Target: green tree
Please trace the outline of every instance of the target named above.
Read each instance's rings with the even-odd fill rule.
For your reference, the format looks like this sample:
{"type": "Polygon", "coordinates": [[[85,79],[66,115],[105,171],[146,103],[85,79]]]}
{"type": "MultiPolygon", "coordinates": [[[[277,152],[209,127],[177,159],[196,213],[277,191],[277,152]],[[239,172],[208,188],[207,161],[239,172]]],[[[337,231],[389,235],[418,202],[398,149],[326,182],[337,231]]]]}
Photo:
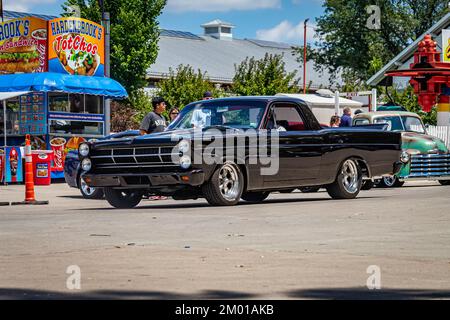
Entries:
{"type": "Polygon", "coordinates": [[[285,70],[285,65],[282,55],[278,55],[266,54],[264,58],[257,60],[253,57],[248,57],[238,65],[235,65],[235,75],[233,79],[232,91],[236,94],[244,96],[253,95],[273,95],[279,93],[291,93],[298,92],[298,86],[299,80],[295,79],[296,71],[289,73],[285,70]]]}
{"type": "MultiPolygon", "coordinates": [[[[131,97],[136,94],[140,89],[146,85],[146,70],[156,61],[158,50],[158,43],[160,31],[157,18],[161,13],[166,3],[166,0],[104,0],[105,11],[109,11],[111,18],[111,77],[121,83],[127,90],[131,97]]],[[[80,7],[82,17],[98,23],[101,23],[101,9],[99,8],[97,0],[67,0],[63,5],[64,10],[70,5],[76,5],[80,7]]]]}
{"type": "Polygon", "coordinates": [[[209,80],[206,73],[204,73],[200,70],[195,71],[190,65],[179,65],[176,70],[170,69],[166,79],[164,79],[157,83],[158,90],[156,94],[164,98],[170,106],[181,108],[192,102],[201,100],[205,91],[211,91],[215,97],[220,96],[219,92],[215,89],[213,84],[209,80]]]}
{"type": "Polygon", "coordinates": [[[340,70],[350,70],[362,80],[366,80],[376,72],[385,64],[400,52],[410,43],[416,39],[448,12],[448,1],[444,0],[325,0],[324,6],[325,10],[323,15],[317,19],[317,27],[316,32],[320,39],[316,44],[317,46],[315,58],[316,62],[327,67],[334,74],[340,70]],[[381,24],[380,29],[368,28],[367,24],[371,16],[365,9],[371,5],[377,5],[381,11],[381,24]]]}

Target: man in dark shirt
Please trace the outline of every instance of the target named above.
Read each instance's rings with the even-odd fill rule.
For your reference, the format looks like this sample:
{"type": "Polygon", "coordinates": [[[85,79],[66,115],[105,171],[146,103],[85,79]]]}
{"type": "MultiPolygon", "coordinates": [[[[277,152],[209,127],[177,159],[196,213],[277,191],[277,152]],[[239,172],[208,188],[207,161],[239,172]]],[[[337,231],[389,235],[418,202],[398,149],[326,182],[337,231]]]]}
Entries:
{"type": "Polygon", "coordinates": [[[147,114],[142,121],[140,128],[140,134],[142,135],[165,131],[167,124],[166,120],[163,115],[166,109],[166,104],[163,98],[156,97],[152,99],[153,112],[147,114]]]}
{"type": "Polygon", "coordinates": [[[345,109],[344,107],[343,113],[344,113],[342,117],[341,116],[341,121],[339,127],[348,127],[352,126],[351,108],[347,107],[345,109]]]}

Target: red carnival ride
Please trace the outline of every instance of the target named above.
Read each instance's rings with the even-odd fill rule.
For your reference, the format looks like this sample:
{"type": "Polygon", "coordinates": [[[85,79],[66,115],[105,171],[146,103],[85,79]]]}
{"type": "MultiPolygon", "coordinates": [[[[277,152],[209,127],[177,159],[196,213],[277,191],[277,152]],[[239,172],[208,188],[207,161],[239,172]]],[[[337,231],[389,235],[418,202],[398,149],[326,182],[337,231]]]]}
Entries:
{"type": "Polygon", "coordinates": [[[422,41],[418,45],[418,49],[414,55],[414,61],[410,66],[411,69],[388,71],[385,76],[411,77],[410,83],[413,87],[415,92],[418,96],[418,101],[424,111],[428,113],[437,102],[448,103],[449,97],[443,94],[445,87],[450,87],[450,63],[441,62],[441,53],[436,50],[437,42],[433,41],[430,35],[426,35],[422,41]]]}

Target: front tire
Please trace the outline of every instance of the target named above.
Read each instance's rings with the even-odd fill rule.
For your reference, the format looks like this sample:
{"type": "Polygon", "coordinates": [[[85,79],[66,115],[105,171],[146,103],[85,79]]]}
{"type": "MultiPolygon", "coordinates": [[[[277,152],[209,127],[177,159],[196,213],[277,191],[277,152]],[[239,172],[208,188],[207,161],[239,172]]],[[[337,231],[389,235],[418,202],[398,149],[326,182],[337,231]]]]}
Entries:
{"type": "Polygon", "coordinates": [[[353,159],[348,159],[343,162],[336,178],[335,182],[327,186],[327,190],[330,196],[334,199],[354,199],[359,193],[361,189],[362,183],[362,177],[361,170],[357,162],[353,159]]]}
{"type": "Polygon", "coordinates": [[[242,194],[241,199],[242,199],[248,202],[257,203],[264,201],[270,194],[270,192],[246,192],[242,194]]]}
{"type": "Polygon", "coordinates": [[[134,208],[141,202],[143,194],[141,190],[128,189],[124,189],[104,188],[105,197],[109,204],[114,207],[120,209],[134,208]]]}
{"type": "Polygon", "coordinates": [[[80,176],[79,180],[79,184],[78,182],[80,192],[84,199],[103,199],[104,195],[103,188],[89,187],[80,176]]]}
{"type": "Polygon", "coordinates": [[[244,178],[242,173],[238,166],[233,161],[227,161],[216,169],[211,178],[211,179],[202,186],[202,191],[204,196],[210,205],[217,206],[227,206],[236,205],[241,198],[244,186],[244,178]]]}
{"type": "Polygon", "coordinates": [[[388,176],[382,178],[379,184],[380,187],[389,188],[395,188],[402,187],[404,184],[405,183],[401,181],[395,176],[388,176]]]}
{"type": "Polygon", "coordinates": [[[450,185],[450,180],[439,180],[439,182],[441,185],[446,186],[450,185]]]}

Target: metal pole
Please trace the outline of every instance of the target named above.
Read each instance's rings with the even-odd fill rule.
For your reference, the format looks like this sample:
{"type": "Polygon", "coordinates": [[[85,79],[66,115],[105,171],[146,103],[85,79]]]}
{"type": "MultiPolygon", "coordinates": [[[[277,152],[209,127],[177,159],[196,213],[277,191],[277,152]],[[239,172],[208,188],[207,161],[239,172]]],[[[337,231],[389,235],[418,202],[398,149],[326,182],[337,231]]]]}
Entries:
{"type": "Polygon", "coordinates": [[[7,139],[7,133],[6,128],[7,130],[6,123],[7,119],[6,118],[6,100],[3,100],[3,118],[4,122],[3,126],[4,130],[4,150],[3,163],[3,167],[4,168],[0,169],[4,171],[3,180],[3,184],[6,185],[7,185],[6,180],[6,162],[5,164],[6,159],[6,155],[7,139]]]}
{"type": "Polygon", "coordinates": [[[7,140],[6,121],[7,121],[6,116],[6,100],[3,100],[3,108],[4,130],[4,139],[5,155],[6,153],[7,140]]]}
{"type": "Polygon", "coordinates": [[[372,111],[377,111],[377,89],[372,89],[372,103],[371,101],[372,107],[372,111]]]}
{"type": "Polygon", "coordinates": [[[306,94],[306,72],[307,54],[307,23],[309,20],[310,19],[306,19],[304,22],[304,51],[303,70],[303,93],[306,94]]]}
{"type": "Polygon", "coordinates": [[[340,109],[340,98],[339,91],[336,91],[335,94],[335,115],[338,115],[339,117],[340,109]]]}
{"type": "MultiPolygon", "coordinates": [[[[109,12],[102,12],[102,23],[105,29],[105,76],[110,78],[110,16],[109,12]]],[[[105,136],[110,134],[111,117],[110,106],[110,99],[104,99],[104,103],[105,125],[105,136]]]]}

